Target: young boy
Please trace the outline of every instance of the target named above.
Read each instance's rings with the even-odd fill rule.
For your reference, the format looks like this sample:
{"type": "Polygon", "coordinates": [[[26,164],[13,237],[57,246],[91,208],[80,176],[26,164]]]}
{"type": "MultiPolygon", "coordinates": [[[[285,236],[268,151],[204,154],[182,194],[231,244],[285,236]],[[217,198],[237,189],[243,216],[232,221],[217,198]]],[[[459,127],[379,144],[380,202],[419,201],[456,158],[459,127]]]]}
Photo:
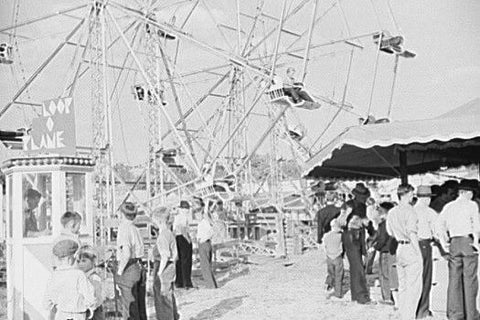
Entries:
{"type": "Polygon", "coordinates": [[[78,250],[77,257],[77,268],[83,271],[94,288],[95,297],[96,301],[92,319],[95,320],[105,320],[104,316],[103,309],[102,305],[105,297],[103,292],[102,285],[102,278],[98,274],[95,267],[97,258],[97,255],[94,248],[89,245],[84,245],[78,250]]]}
{"type": "Polygon", "coordinates": [[[80,248],[81,244],[79,238],[80,229],[82,220],[80,213],[68,211],[63,214],[61,218],[61,222],[63,229],[60,234],[55,240],[54,243],[62,240],[69,239],[76,242],[80,248]]]}
{"type": "Polygon", "coordinates": [[[74,266],[75,259],[74,256],[78,249],[78,245],[74,240],[66,239],[56,243],[52,249],[53,253],[57,260],[57,267],[48,282],[44,298],[44,303],[47,309],[50,310],[50,319],[52,319],[52,314],[55,314],[54,320],[85,320],[88,312],[89,319],[92,317],[95,304],[94,288],[88,280],[85,274],[74,266]]]}
{"type": "Polygon", "coordinates": [[[332,230],[324,235],[324,240],[325,248],[327,259],[327,270],[328,274],[327,281],[327,286],[332,287],[335,291],[327,298],[336,298],[340,299],[343,297],[342,286],[343,278],[344,274],[343,257],[342,232],[341,226],[335,218],[330,224],[332,230]]]}
{"type": "Polygon", "coordinates": [[[160,260],[155,260],[153,273],[154,277],[154,302],[157,319],[166,320],[175,320],[179,319],[174,293],[173,291],[176,273],[176,262],[178,258],[176,238],[170,229],[171,225],[170,213],[168,208],[162,207],[154,210],[152,217],[159,229],[156,244],[156,249],[159,254],[160,260]]]}

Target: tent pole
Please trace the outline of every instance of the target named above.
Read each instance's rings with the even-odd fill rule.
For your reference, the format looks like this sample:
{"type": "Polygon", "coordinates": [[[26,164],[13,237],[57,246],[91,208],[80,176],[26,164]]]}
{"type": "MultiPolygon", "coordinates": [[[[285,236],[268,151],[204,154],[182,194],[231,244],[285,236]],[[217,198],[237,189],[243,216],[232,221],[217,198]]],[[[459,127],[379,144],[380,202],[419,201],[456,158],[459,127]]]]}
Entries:
{"type": "Polygon", "coordinates": [[[407,152],[405,151],[400,151],[399,154],[400,176],[402,185],[403,184],[408,184],[407,162],[407,152]]]}

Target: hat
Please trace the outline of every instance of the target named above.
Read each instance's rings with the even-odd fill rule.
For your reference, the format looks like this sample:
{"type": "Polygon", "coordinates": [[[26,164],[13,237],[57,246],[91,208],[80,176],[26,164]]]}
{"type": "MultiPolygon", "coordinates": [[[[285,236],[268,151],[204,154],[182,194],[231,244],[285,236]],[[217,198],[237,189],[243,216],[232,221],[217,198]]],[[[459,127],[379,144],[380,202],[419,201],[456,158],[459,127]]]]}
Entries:
{"type": "Polygon", "coordinates": [[[121,205],[120,210],[122,212],[126,215],[132,216],[130,215],[136,215],[137,213],[137,209],[134,203],[130,202],[126,202],[121,205]]]}
{"type": "Polygon", "coordinates": [[[417,189],[416,196],[419,197],[429,197],[433,195],[431,187],[426,185],[420,185],[422,186],[418,186],[417,189]]]}
{"type": "Polygon", "coordinates": [[[55,256],[59,258],[63,258],[69,256],[73,256],[77,251],[79,247],[78,243],[76,241],[69,239],[65,239],[58,242],[53,246],[52,251],[55,256]]]}
{"type": "Polygon", "coordinates": [[[25,197],[28,198],[41,198],[42,196],[40,192],[32,188],[29,188],[26,192],[26,193],[25,197]]]}
{"type": "Polygon", "coordinates": [[[184,200],[181,200],[180,203],[179,208],[188,209],[190,209],[190,205],[188,201],[184,200]]]}
{"type": "Polygon", "coordinates": [[[478,189],[479,185],[477,180],[471,179],[462,179],[458,187],[459,190],[462,190],[475,191],[478,189]]]}
{"type": "Polygon", "coordinates": [[[355,187],[352,191],[352,194],[356,196],[366,196],[366,197],[370,196],[370,192],[368,188],[362,183],[357,183],[355,187]]]}

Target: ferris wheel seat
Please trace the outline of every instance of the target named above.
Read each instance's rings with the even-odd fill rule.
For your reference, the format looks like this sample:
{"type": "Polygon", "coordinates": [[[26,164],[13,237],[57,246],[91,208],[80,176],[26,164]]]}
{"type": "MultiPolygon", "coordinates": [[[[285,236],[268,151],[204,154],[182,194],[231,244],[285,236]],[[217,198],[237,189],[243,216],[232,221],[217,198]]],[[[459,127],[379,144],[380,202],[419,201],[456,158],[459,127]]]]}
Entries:
{"type": "Polygon", "coordinates": [[[6,43],[0,43],[0,63],[3,64],[11,64],[13,63],[12,54],[12,46],[6,43]]]}

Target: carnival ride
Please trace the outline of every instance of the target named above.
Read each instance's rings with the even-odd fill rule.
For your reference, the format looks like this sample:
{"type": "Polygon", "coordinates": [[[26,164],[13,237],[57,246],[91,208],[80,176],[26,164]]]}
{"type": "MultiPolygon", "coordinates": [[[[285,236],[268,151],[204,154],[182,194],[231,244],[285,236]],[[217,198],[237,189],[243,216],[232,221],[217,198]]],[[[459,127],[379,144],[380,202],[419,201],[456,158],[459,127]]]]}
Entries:
{"type": "MultiPolygon", "coordinates": [[[[95,193],[98,242],[108,238],[106,221],[117,214],[120,203],[130,197],[136,199],[147,213],[157,206],[170,204],[181,196],[197,196],[218,199],[228,202],[240,197],[251,200],[254,207],[257,194],[262,193],[280,209],[284,196],[279,159],[286,149],[298,161],[307,161],[341,111],[360,116],[347,101],[347,90],[354,55],[363,49],[362,39],[373,39],[377,51],[367,116],[370,112],[377,73],[379,51],[395,54],[395,70],[389,108],[390,113],[399,57],[412,56],[410,52],[403,49],[403,36],[392,37],[378,25],[371,33],[352,35],[341,1],[332,1],[322,5],[318,0],[282,1],[280,6],[277,2],[264,0],[236,1],[220,4],[205,0],[185,1],[90,1],[24,20],[19,18],[25,10],[21,0],[14,0],[12,10],[12,25],[0,28],[0,34],[9,40],[0,44],[0,62],[4,74],[9,67],[16,82],[24,82],[0,110],[0,119],[13,107],[22,109],[26,128],[29,119],[37,113],[42,100],[54,96],[73,97],[77,104],[91,107],[80,112],[90,115],[92,144],[89,153],[95,161],[96,189],[95,193]],[[137,133],[146,152],[145,169],[124,197],[118,197],[115,185],[127,183],[115,169],[116,158],[119,153],[130,153],[124,134],[125,118],[137,119],[137,133]],[[62,40],[49,55],[42,54],[42,63],[28,76],[19,48],[34,38],[33,31],[56,19],[60,19],[62,40]],[[317,70],[323,59],[333,55],[347,56],[344,90],[340,98],[326,94],[314,94],[309,85],[314,78],[309,70],[317,70]],[[64,70],[63,82],[49,88],[48,97],[37,89],[42,74],[63,53],[70,62],[64,70]],[[322,105],[338,109],[331,120],[317,137],[309,136],[304,123],[298,116],[299,107],[310,111],[310,117],[322,117],[322,105]],[[260,149],[269,154],[271,171],[262,181],[256,181],[252,173],[251,159],[260,149]],[[319,26],[332,14],[341,23],[328,41],[321,33],[319,26]],[[279,80],[286,66],[299,66],[299,81],[290,85],[279,80]],[[144,178],[148,199],[139,199],[135,190],[144,178]],[[115,110],[119,121],[114,120],[115,110]]],[[[299,189],[302,198],[309,207],[308,190],[299,189]]],[[[39,32],[45,37],[58,29],[39,32]]],[[[274,227],[280,230],[280,219],[274,227]]]]}

